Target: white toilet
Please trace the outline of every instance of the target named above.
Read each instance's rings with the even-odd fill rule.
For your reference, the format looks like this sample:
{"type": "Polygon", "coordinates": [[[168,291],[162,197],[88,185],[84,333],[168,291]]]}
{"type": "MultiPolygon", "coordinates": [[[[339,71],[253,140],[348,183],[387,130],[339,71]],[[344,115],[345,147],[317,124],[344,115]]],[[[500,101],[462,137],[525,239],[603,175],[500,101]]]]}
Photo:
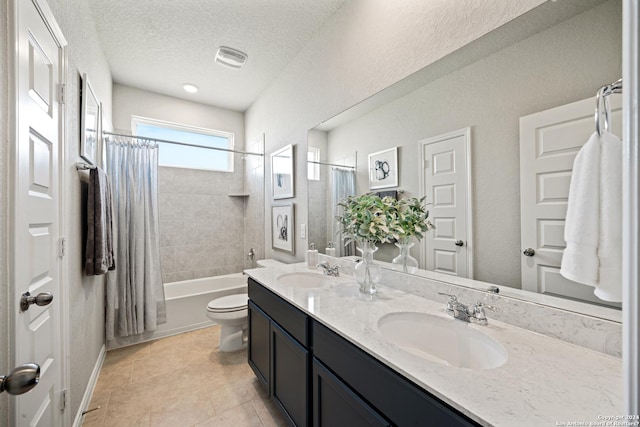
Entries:
{"type": "MultiPolygon", "coordinates": [[[[234,352],[246,348],[247,344],[247,339],[246,332],[248,325],[248,293],[240,293],[221,297],[210,301],[207,306],[207,316],[215,322],[221,325],[219,350],[223,352],[234,352]]],[[[278,261],[270,259],[256,261],[259,267],[274,267],[283,264],[278,261]]]]}

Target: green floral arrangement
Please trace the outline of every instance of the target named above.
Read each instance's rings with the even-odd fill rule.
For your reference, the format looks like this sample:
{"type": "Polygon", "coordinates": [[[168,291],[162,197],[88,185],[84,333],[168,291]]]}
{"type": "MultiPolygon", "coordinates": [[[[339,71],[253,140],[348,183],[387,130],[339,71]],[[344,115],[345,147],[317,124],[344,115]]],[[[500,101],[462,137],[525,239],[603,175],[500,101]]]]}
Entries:
{"type": "Polygon", "coordinates": [[[425,197],[420,199],[413,197],[414,198],[400,199],[397,203],[397,215],[401,231],[396,238],[398,241],[406,240],[414,237],[418,240],[422,239],[425,233],[435,228],[433,224],[429,220],[429,213],[424,203],[425,197]]]}
{"type": "Polygon", "coordinates": [[[360,239],[372,242],[388,243],[396,240],[407,239],[414,236],[419,239],[423,238],[424,233],[434,228],[428,218],[429,214],[423,203],[425,199],[410,198],[397,200],[390,197],[381,198],[373,194],[369,193],[358,196],[349,196],[337,205],[344,208],[342,215],[335,217],[341,226],[340,233],[346,238],[346,243],[360,239]]]}

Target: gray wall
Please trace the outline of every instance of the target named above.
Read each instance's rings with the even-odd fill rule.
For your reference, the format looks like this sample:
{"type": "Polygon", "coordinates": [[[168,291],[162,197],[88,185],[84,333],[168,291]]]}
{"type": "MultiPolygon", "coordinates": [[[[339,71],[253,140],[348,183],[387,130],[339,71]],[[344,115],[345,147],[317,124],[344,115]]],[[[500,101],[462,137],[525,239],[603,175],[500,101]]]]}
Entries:
{"type": "MultiPolygon", "coordinates": [[[[399,3],[380,0],[354,0],[347,3],[333,16],[326,23],[246,113],[246,133],[248,141],[266,133],[266,155],[288,144],[297,144],[295,197],[289,200],[296,204],[296,254],[292,256],[271,248],[270,220],[265,220],[265,256],[287,261],[302,260],[308,242],[300,237],[299,228],[307,219],[306,144],[308,130],[327,119],[439,59],[540,4],[544,0],[497,0],[478,2],[426,2],[422,0],[410,0],[399,3]]],[[[270,182],[266,178],[265,211],[268,217],[272,204],[270,182]]],[[[266,177],[270,175],[270,164],[265,164],[266,177]]]]}
{"type": "MultiPolygon", "coordinates": [[[[265,232],[264,223],[265,219],[264,202],[265,195],[264,190],[265,186],[264,173],[264,157],[251,155],[246,157],[245,164],[245,193],[249,195],[244,199],[245,205],[244,219],[245,223],[244,230],[244,254],[247,255],[252,248],[255,254],[253,261],[245,255],[244,260],[245,268],[256,268],[255,260],[264,259],[265,253],[264,243],[265,241],[265,232]]],[[[264,145],[262,136],[260,136],[253,141],[247,141],[247,146],[246,151],[254,153],[264,153],[264,145]]]]}
{"type": "MultiPolygon", "coordinates": [[[[164,283],[169,282],[240,272],[245,266],[245,197],[230,197],[229,194],[244,193],[245,162],[240,155],[234,155],[234,173],[167,167],[160,167],[158,184],[159,202],[161,268],[164,283]]],[[[114,126],[126,133],[131,132],[131,115],[234,133],[234,148],[244,151],[244,117],[243,113],[187,101],[117,84],[114,87],[114,126]]]]}
{"type": "Polygon", "coordinates": [[[70,385],[69,393],[71,417],[75,417],[104,342],[104,289],[102,276],[88,277],[84,275],[83,266],[85,232],[82,228],[82,214],[86,201],[86,184],[82,183],[74,164],[82,160],[79,155],[80,84],[79,75],[87,73],[98,98],[103,105],[103,119],[107,127],[111,120],[111,97],[112,81],[108,65],[101,49],[91,14],[86,3],[72,0],[57,0],[48,2],[68,43],[67,94],[65,131],[66,147],[65,194],[65,210],[66,218],[64,227],[67,238],[66,275],[63,282],[63,291],[67,293],[68,310],[70,323],[69,349],[70,385]]]}
{"type": "MultiPolygon", "coordinates": [[[[356,149],[359,157],[357,181],[360,193],[368,192],[367,154],[398,145],[400,169],[399,187],[406,191],[405,196],[419,196],[419,141],[431,137],[470,126],[472,130],[471,142],[473,191],[474,263],[474,279],[507,286],[520,287],[520,234],[519,117],[593,96],[601,85],[617,80],[621,75],[621,1],[612,0],[450,74],[416,91],[329,132],[330,158],[339,158],[356,149]]],[[[390,260],[398,250],[391,246],[380,249],[375,258],[390,260]]],[[[418,257],[417,244],[413,255],[418,257]]]]}

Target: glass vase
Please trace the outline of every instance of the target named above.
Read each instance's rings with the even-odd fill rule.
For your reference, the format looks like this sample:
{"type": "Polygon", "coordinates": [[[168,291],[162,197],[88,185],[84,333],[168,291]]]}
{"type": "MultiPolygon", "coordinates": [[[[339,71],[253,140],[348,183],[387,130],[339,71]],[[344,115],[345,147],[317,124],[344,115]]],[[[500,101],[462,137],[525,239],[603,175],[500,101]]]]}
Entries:
{"type": "Polygon", "coordinates": [[[373,257],[374,252],[378,249],[372,241],[363,240],[359,240],[357,249],[361,254],[363,260],[355,265],[354,272],[354,278],[360,285],[359,289],[362,294],[373,295],[376,293],[376,286],[380,280],[381,270],[379,265],[374,262],[373,257]]]}
{"type": "Polygon", "coordinates": [[[410,255],[410,249],[414,246],[414,242],[413,242],[408,239],[402,239],[394,244],[399,248],[399,255],[392,260],[392,268],[396,271],[400,271],[405,273],[409,273],[413,274],[417,271],[419,264],[417,260],[410,255]]]}

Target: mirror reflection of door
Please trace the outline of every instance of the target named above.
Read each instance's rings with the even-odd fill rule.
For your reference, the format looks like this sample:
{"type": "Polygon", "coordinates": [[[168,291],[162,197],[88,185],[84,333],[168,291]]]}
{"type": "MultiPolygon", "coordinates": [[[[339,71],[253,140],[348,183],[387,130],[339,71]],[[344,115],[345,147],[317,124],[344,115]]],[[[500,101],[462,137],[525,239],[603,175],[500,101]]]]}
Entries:
{"type": "MultiPolygon", "coordinates": [[[[612,303],[600,300],[594,294],[594,287],[571,281],[560,275],[560,265],[565,244],[564,237],[564,227],[573,162],[579,150],[595,130],[594,117],[595,97],[528,115],[520,119],[521,232],[521,247],[522,288],[529,291],[617,307],[620,303],[612,303]]],[[[621,136],[621,96],[611,96],[612,133],[621,136]]]]}
{"type": "Polygon", "coordinates": [[[422,244],[423,264],[427,270],[463,277],[473,278],[471,231],[471,188],[469,184],[470,174],[470,127],[461,130],[441,135],[421,141],[421,169],[422,196],[426,196],[425,202],[428,206],[429,216],[436,228],[426,234],[422,244]]]}

